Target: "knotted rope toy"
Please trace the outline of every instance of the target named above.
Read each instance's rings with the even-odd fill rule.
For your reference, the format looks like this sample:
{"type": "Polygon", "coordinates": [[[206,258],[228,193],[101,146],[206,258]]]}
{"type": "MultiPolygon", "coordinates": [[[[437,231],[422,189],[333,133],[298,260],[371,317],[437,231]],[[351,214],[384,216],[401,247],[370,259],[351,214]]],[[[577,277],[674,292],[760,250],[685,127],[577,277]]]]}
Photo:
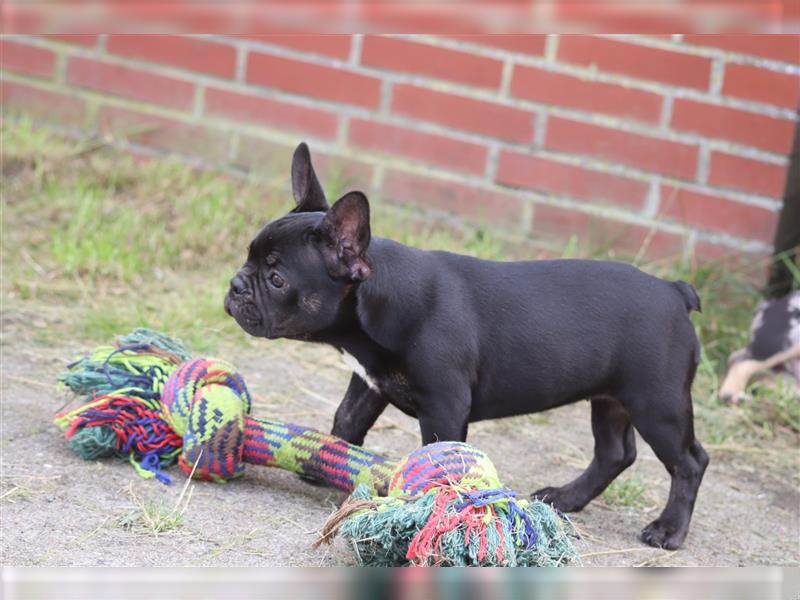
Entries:
{"type": "Polygon", "coordinates": [[[318,544],[329,541],[337,532],[354,544],[360,561],[373,566],[397,566],[407,561],[420,565],[463,566],[561,566],[575,558],[575,551],[567,535],[573,531],[563,515],[557,515],[553,508],[537,500],[518,499],[516,493],[501,484],[493,464],[485,453],[467,444],[459,442],[439,442],[416,449],[396,467],[391,477],[387,497],[372,497],[367,487],[359,486],[341,508],[326,521],[318,544]]]}
{"type": "Polygon", "coordinates": [[[70,447],[86,460],[115,455],[128,458],[140,475],[168,483],[172,480],[163,469],[177,461],[184,474],[220,482],[241,476],[247,463],[276,467],[300,474],[352,494],[342,507],[327,520],[318,543],[329,543],[337,533],[355,546],[359,563],[378,566],[445,565],[561,566],[577,558],[569,536],[575,533],[567,519],[539,500],[518,499],[513,491],[503,487],[489,458],[481,451],[464,443],[442,442],[418,448],[395,466],[381,456],[332,436],[309,428],[249,415],[252,400],[242,377],[224,360],[190,357],[183,344],[163,334],[142,328],[118,339],[116,346],[104,346],[70,365],[60,377],[61,384],[88,400],[80,408],[56,414],[55,422],[63,428],[70,447]]]}
{"type": "Polygon", "coordinates": [[[60,378],[61,383],[75,393],[88,396],[91,400],[76,409],[58,414],[54,422],[64,429],[71,448],[87,460],[113,455],[127,456],[140,475],[170,483],[170,477],[161,470],[176,461],[187,475],[195,468],[196,478],[223,481],[243,475],[244,462],[277,467],[302,474],[348,492],[362,482],[385,494],[392,468],[381,456],[312,429],[279,421],[250,417],[251,397],[243,379],[228,362],[216,359],[190,358],[182,344],[162,334],[145,329],[139,329],[118,339],[118,347],[104,346],[70,365],[60,378]]]}

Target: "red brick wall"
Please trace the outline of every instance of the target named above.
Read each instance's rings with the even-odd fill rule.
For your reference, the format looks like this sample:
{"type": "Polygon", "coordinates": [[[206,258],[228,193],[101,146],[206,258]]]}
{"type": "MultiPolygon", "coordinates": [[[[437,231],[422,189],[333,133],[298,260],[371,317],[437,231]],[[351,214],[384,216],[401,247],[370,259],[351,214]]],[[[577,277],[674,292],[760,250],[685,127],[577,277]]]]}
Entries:
{"type": "Polygon", "coordinates": [[[800,94],[800,36],[704,35],[634,37],[560,35],[379,37],[375,36],[149,36],[145,35],[5,36],[1,42],[3,111],[27,112],[37,119],[79,129],[113,133],[139,152],[172,152],[233,169],[287,177],[291,150],[300,139],[308,140],[322,171],[345,173],[347,182],[393,202],[410,203],[502,225],[512,235],[555,239],[572,235],[637,253],[644,243],[650,256],[677,256],[695,249],[705,257],[740,251],[765,253],[773,233],[800,94]]]}

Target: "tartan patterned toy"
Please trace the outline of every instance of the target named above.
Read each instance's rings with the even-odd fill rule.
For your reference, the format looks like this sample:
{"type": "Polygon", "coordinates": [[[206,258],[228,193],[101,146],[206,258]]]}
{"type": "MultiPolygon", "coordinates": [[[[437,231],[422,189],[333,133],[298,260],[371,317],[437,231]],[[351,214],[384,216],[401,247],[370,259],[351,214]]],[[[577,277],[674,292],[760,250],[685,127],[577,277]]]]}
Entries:
{"type": "Polygon", "coordinates": [[[170,483],[164,468],[176,461],[184,472],[203,479],[223,481],[243,475],[245,463],[272,466],[299,473],[353,494],[325,525],[319,542],[329,542],[337,532],[354,544],[361,564],[387,566],[410,565],[564,565],[575,558],[569,522],[541,501],[517,499],[515,493],[503,487],[488,456],[465,443],[441,442],[417,449],[396,466],[369,451],[313,429],[249,415],[252,400],[242,377],[224,360],[189,357],[183,345],[165,335],[142,328],[119,338],[117,347],[105,346],[70,365],[59,381],[74,392],[91,398],[82,407],[56,415],[56,423],[64,429],[71,448],[88,460],[111,455],[126,456],[141,475],[170,483]]]}

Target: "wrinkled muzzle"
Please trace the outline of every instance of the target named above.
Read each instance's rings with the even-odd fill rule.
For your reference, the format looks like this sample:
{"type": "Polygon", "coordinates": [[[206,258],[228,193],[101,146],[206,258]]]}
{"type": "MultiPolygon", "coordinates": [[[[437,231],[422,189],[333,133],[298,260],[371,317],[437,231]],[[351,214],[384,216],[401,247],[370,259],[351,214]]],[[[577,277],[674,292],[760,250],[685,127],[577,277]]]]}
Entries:
{"type": "Polygon", "coordinates": [[[266,329],[262,313],[255,301],[253,292],[242,276],[238,274],[231,280],[229,289],[224,300],[224,308],[227,313],[234,318],[239,326],[250,335],[257,336],[263,336],[266,329]]]}

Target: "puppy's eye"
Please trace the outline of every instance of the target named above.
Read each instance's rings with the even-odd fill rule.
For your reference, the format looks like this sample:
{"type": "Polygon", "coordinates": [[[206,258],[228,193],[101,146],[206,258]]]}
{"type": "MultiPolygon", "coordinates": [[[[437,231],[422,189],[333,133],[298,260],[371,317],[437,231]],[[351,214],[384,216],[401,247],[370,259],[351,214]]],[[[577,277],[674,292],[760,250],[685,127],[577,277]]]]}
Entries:
{"type": "Polygon", "coordinates": [[[276,288],[280,288],[284,286],[284,281],[282,277],[277,273],[272,273],[269,277],[269,282],[276,288]]]}

